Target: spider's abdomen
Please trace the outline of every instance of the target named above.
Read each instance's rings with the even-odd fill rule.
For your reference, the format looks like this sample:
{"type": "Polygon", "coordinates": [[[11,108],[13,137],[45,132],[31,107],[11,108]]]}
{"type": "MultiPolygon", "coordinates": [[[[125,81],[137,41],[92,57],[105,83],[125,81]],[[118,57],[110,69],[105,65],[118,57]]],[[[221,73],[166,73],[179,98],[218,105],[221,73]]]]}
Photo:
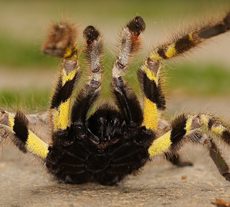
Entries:
{"type": "Polygon", "coordinates": [[[72,134],[68,131],[56,134],[56,141],[50,149],[48,156],[46,160],[46,165],[50,173],[54,174],[58,179],[67,183],[77,184],[89,182],[96,182],[105,185],[113,185],[120,181],[127,175],[135,172],[143,166],[149,158],[148,149],[154,137],[152,133],[143,127],[139,127],[137,128],[127,129],[119,139],[114,143],[102,148],[97,144],[93,143],[90,138],[91,134],[85,134],[82,128],[77,129],[77,135],[73,140],[73,137],[66,137],[72,134]]]}

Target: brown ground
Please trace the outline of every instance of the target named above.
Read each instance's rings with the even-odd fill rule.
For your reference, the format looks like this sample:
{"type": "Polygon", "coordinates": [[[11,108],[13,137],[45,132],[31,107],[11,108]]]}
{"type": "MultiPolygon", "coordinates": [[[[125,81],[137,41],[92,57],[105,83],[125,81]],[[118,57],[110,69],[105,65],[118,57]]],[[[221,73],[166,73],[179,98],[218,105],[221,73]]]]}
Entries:
{"type": "MultiPolygon", "coordinates": [[[[157,158],[147,165],[139,175],[128,177],[125,181],[114,187],[106,187],[93,184],[74,186],[57,183],[46,171],[42,163],[30,155],[24,155],[10,144],[6,144],[1,148],[0,159],[0,206],[9,206],[13,207],[50,206],[87,207],[120,206],[169,206],[176,207],[180,206],[193,207],[207,207],[212,206],[211,202],[217,198],[221,198],[230,201],[230,183],[224,180],[218,173],[212,162],[208,157],[208,153],[202,148],[197,146],[187,145],[182,151],[183,157],[194,162],[194,167],[180,168],[175,168],[161,158],[157,158]]],[[[230,111],[227,107],[229,100],[223,99],[218,101],[210,100],[208,103],[201,100],[194,100],[192,101],[188,98],[180,99],[175,97],[169,101],[169,108],[171,115],[180,108],[184,111],[192,110],[195,111],[209,110],[225,117],[225,121],[230,120],[230,111]]],[[[45,137],[48,133],[40,131],[45,137]]],[[[230,148],[225,148],[226,152],[230,148]]]]}
{"type": "Polygon", "coordinates": [[[107,187],[91,184],[75,186],[60,184],[53,180],[48,174],[40,162],[34,160],[32,156],[28,156],[23,155],[14,148],[9,146],[5,146],[2,152],[0,167],[1,174],[0,179],[0,196],[1,206],[10,206],[14,207],[25,206],[53,206],[86,207],[90,206],[94,207],[109,206],[169,206],[207,207],[212,206],[211,202],[217,198],[221,198],[226,200],[230,200],[230,184],[223,179],[217,172],[208,158],[206,153],[202,150],[190,150],[185,154],[194,161],[195,166],[181,169],[173,167],[165,161],[161,160],[154,160],[146,166],[139,176],[131,176],[118,186],[112,187],[107,187]]]}

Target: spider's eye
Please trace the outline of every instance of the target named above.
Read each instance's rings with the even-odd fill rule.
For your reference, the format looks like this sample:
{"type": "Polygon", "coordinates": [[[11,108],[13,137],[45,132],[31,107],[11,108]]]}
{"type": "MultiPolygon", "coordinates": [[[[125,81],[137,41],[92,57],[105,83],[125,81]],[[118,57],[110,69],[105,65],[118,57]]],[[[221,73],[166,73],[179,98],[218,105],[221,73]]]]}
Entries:
{"type": "Polygon", "coordinates": [[[111,123],[115,126],[119,126],[120,124],[120,123],[119,119],[116,118],[112,120],[111,119],[111,123]]]}
{"type": "Polygon", "coordinates": [[[105,119],[102,117],[100,117],[98,121],[100,124],[104,124],[105,123],[105,119]]]}

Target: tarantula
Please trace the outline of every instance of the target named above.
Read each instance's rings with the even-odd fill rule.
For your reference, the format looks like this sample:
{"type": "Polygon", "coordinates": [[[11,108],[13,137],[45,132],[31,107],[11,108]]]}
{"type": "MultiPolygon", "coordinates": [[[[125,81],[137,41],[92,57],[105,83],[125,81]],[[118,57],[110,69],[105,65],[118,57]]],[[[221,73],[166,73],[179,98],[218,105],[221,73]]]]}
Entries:
{"type": "Polygon", "coordinates": [[[58,180],[66,183],[77,184],[89,182],[95,182],[104,185],[112,185],[116,184],[128,175],[136,172],[146,164],[153,156],[164,154],[169,161],[178,166],[189,166],[191,162],[182,162],[179,156],[178,151],[185,142],[199,143],[207,147],[214,162],[222,176],[230,182],[230,173],[229,168],[214,142],[215,138],[219,138],[230,146],[230,129],[217,118],[208,114],[183,114],[174,119],[168,129],[160,130],[160,111],[166,109],[166,103],[162,87],[161,64],[163,60],[170,59],[187,51],[208,39],[226,32],[230,30],[230,12],[224,18],[216,23],[203,26],[180,36],[173,41],[158,47],[152,51],[138,71],[138,78],[143,94],[143,101],[141,105],[136,95],[127,85],[123,78],[128,67],[129,57],[138,50],[140,43],[140,35],[145,29],[145,23],[140,15],[131,20],[122,30],[121,37],[120,50],[112,69],[112,81],[111,86],[116,105],[114,108],[108,104],[99,106],[93,114],[89,115],[89,111],[99,96],[101,88],[102,74],[101,58],[102,50],[102,39],[100,33],[92,26],[87,26],[83,33],[86,43],[86,54],[91,73],[88,81],[76,96],[74,91],[80,76],[80,70],[75,36],[75,28],[71,24],[64,22],[53,25],[43,48],[44,53],[62,58],[62,69],[51,101],[50,112],[50,119],[52,131],[52,144],[48,145],[33,132],[28,127],[29,122],[25,115],[19,111],[15,116],[2,110],[0,120],[1,128],[5,132],[2,137],[10,136],[18,148],[24,152],[29,151],[43,160],[49,172],[55,176],[58,180]]]}

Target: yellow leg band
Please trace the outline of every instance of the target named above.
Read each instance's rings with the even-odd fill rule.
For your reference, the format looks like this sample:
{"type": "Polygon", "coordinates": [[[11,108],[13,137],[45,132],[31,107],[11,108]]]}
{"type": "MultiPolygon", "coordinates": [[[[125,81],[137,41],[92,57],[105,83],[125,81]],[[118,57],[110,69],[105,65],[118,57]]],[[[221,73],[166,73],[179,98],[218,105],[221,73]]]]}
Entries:
{"type": "Polygon", "coordinates": [[[144,101],[144,124],[147,129],[156,130],[158,125],[158,121],[159,115],[158,113],[156,104],[152,102],[147,98],[145,96],[144,101]]]}
{"type": "Polygon", "coordinates": [[[69,121],[69,112],[71,101],[69,98],[66,102],[62,103],[61,104],[58,108],[59,109],[54,109],[53,118],[54,126],[54,130],[62,129],[66,129],[67,125],[68,127],[69,121]]]}
{"type": "Polygon", "coordinates": [[[175,46],[175,44],[170,44],[172,45],[169,45],[165,53],[165,54],[167,58],[171,58],[175,56],[177,53],[175,46]]]}
{"type": "MultiPolygon", "coordinates": [[[[45,159],[47,156],[49,151],[48,150],[48,144],[47,144],[43,141],[35,134],[32,131],[28,130],[28,135],[27,140],[25,144],[26,149],[30,152],[38,156],[43,159],[45,159]]],[[[14,116],[10,114],[8,116],[9,126],[12,130],[13,133],[14,120],[14,116]]]]}
{"type": "Polygon", "coordinates": [[[48,150],[48,144],[47,144],[37,137],[33,132],[29,131],[28,139],[27,140],[26,145],[26,149],[30,152],[42,158],[43,159],[45,159],[47,156],[49,151],[48,150]]]}
{"type": "Polygon", "coordinates": [[[62,72],[63,73],[62,76],[62,87],[67,81],[72,80],[73,80],[73,79],[75,76],[78,70],[76,69],[72,71],[67,74],[65,69],[63,69],[62,72]]]}
{"type": "Polygon", "coordinates": [[[155,140],[148,150],[150,157],[155,157],[153,156],[159,155],[167,151],[170,147],[172,143],[170,138],[171,134],[171,131],[168,132],[155,140]]]}

